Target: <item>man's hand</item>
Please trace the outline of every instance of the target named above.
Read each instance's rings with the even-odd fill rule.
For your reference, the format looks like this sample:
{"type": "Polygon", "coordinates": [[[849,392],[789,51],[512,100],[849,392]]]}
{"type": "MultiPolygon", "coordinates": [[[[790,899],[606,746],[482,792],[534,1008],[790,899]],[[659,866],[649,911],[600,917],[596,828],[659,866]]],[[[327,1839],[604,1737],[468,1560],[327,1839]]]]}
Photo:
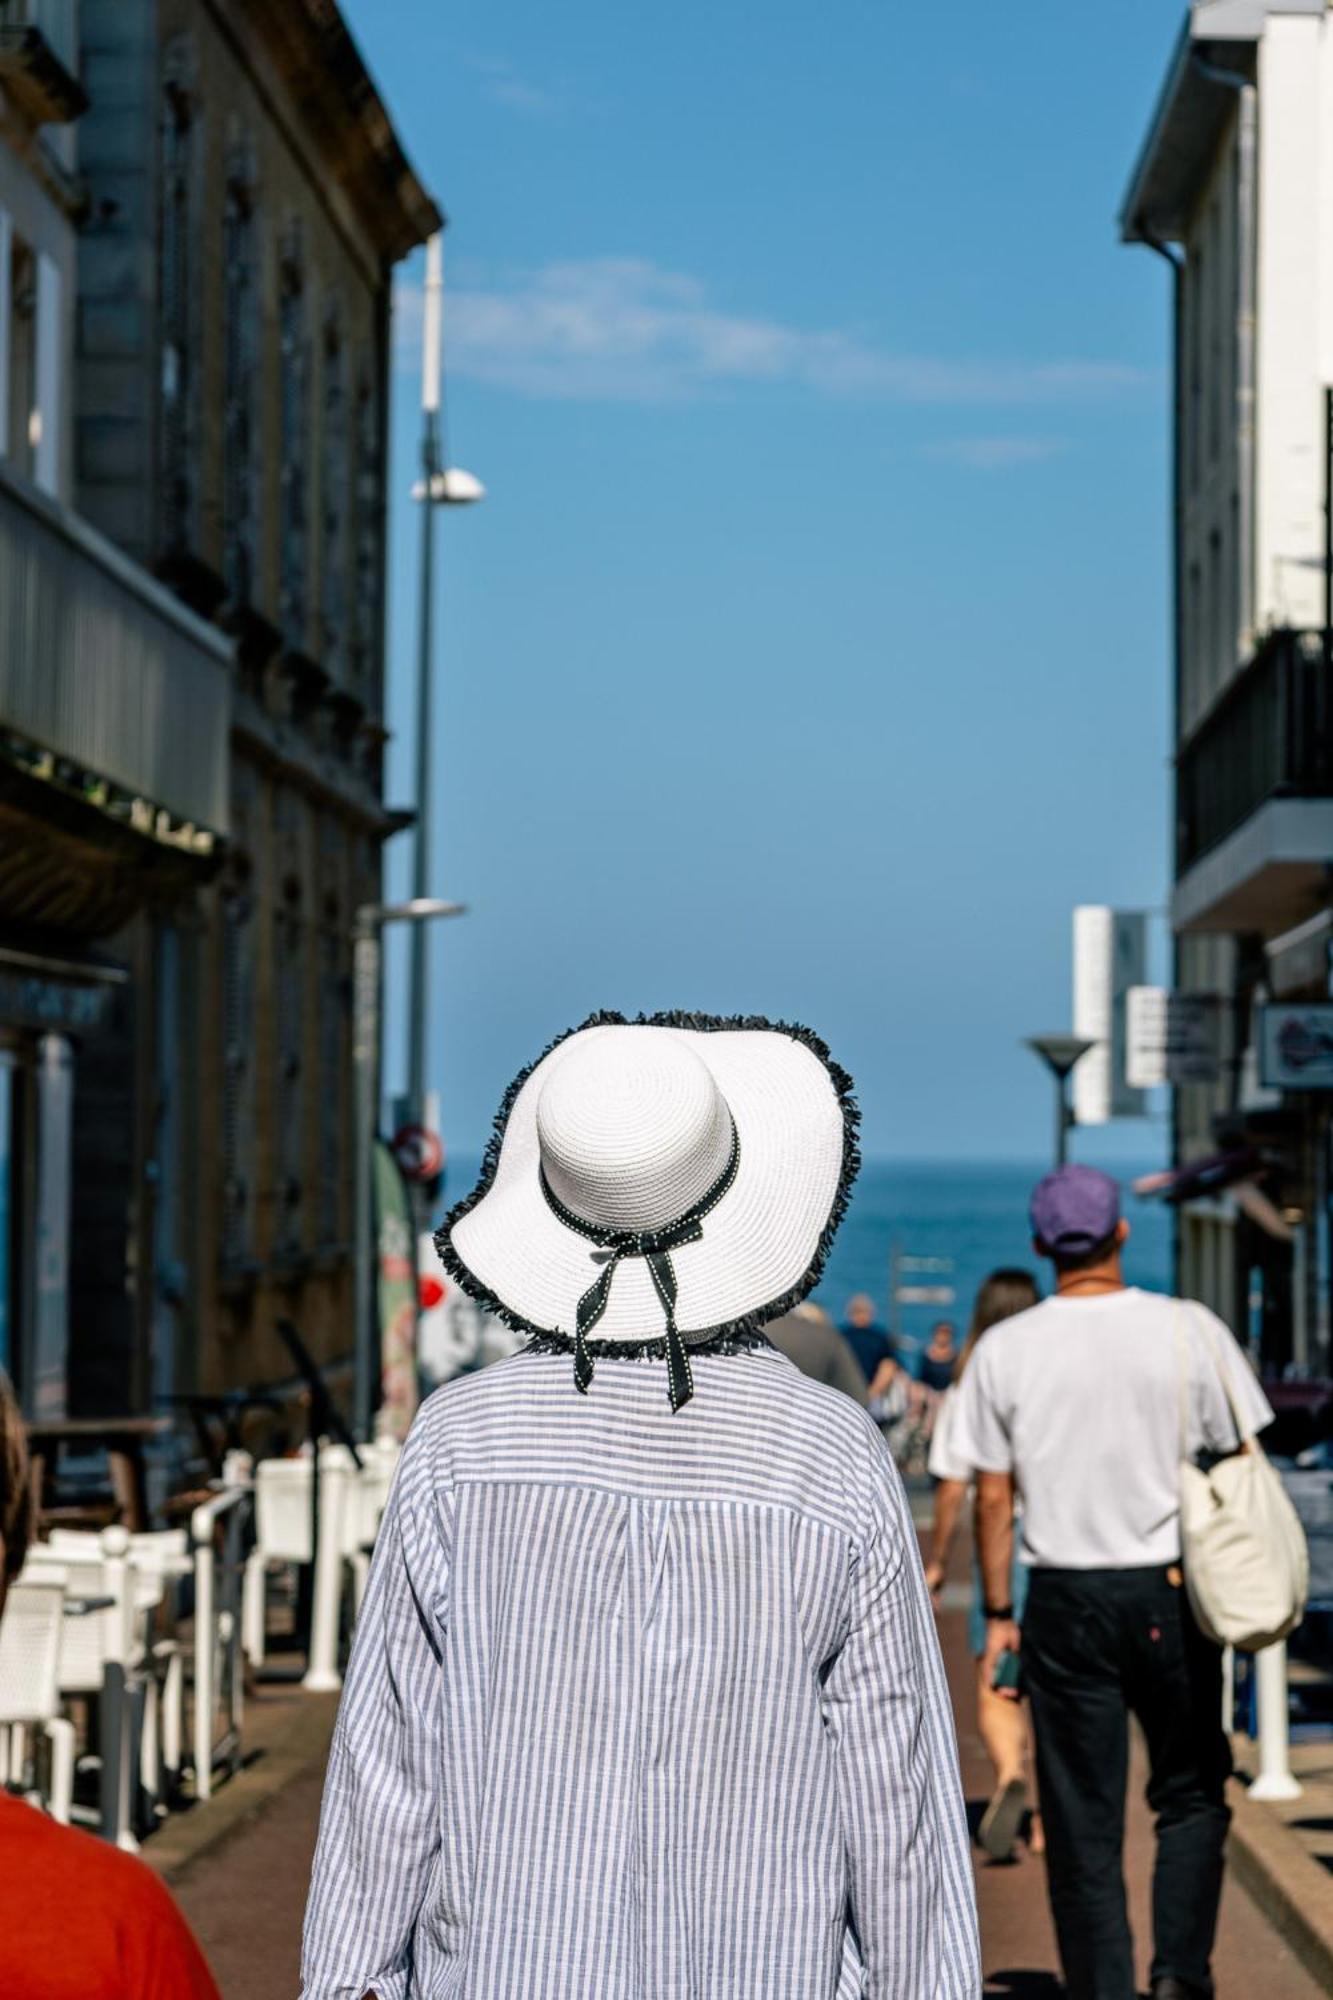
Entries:
{"type": "MultiPolygon", "coordinates": [[[[987,1687],[994,1688],[994,1675],[1001,1656],[1007,1651],[1017,1654],[1021,1646],[1021,1635],[1019,1625],[1012,1620],[988,1620],[986,1630],[986,1646],[983,1658],[983,1680],[987,1687]]],[[[1002,1698],[1015,1701],[1021,1697],[1017,1688],[993,1689],[1002,1698]]]]}
{"type": "Polygon", "coordinates": [[[938,1609],[945,1578],[945,1568],[943,1563],[938,1560],[932,1560],[925,1565],[925,1580],[933,1605],[938,1609]]]}

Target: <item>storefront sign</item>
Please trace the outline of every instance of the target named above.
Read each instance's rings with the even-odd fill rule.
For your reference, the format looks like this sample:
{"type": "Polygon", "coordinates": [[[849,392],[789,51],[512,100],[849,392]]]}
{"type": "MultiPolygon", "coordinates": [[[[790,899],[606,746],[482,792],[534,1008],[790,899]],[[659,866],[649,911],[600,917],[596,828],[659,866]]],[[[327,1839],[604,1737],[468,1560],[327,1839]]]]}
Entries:
{"type": "Polygon", "coordinates": [[[0,1022],[17,1026],[88,1033],[104,1025],[111,1005],[112,988],[106,984],[79,985],[49,978],[0,969],[0,1022]]]}
{"type": "Polygon", "coordinates": [[[1287,1091],[1333,1091],[1333,1002],[1314,1002],[1306,1004],[1271,1004],[1258,1011],[1258,1049],[1260,1081],[1265,1087],[1287,1091]]]}
{"type": "Polygon", "coordinates": [[[1135,986],[1126,995],[1125,1069],[1127,1082],[1136,1089],[1151,1089],[1163,1084],[1212,1083],[1218,1080],[1221,1065],[1220,1044],[1221,1015],[1217,994],[1171,992],[1161,987],[1135,986]]]}

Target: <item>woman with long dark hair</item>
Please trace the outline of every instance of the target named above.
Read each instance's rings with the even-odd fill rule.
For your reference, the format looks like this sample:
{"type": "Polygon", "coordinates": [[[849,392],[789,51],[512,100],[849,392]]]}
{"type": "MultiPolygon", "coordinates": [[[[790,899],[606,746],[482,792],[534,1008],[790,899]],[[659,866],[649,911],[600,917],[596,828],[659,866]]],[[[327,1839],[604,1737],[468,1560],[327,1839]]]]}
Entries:
{"type": "MultiPolygon", "coordinates": [[[[973,1477],[973,1467],[958,1458],[952,1443],[952,1420],[957,1388],[979,1341],[992,1326],[1039,1303],[1039,1292],[1033,1275],[1023,1268],[1003,1267],[991,1272],[978,1289],[966,1340],[957,1361],[954,1378],[941,1403],[932,1438],[929,1469],[935,1483],[932,1541],[926,1576],[933,1598],[938,1602],[963,1504],[973,1477]]],[[[974,1561],[972,1602],[969,1617],[969,1644],[977,1666],[978,1729],[995,1770],[996,1786],[979,1828],[980,1843],[994,1859],[1009,1859],[1028,1809],[1029,1732],[1023,1706],[997,1693],[982,1671],[986,1632],[981,1580],[974,1561]]],[[[1013,1600],[1017,1617],[1026,1593],[1026,1569],[1014,1560],[1013,1600]]],[[[1034,1822],[1033,1846],[1040,1847],[1040,1825],[1034,1822]]]]}

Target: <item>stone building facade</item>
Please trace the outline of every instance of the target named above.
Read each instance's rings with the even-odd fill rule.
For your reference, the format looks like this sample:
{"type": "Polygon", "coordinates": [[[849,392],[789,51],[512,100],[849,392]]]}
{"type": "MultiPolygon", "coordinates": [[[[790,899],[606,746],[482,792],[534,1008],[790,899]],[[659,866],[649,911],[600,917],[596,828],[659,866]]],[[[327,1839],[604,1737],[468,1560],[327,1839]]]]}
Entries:
{"type": "Polygon", "coordinates": [[[394,824],[382,803],[385,468],[391,270],[441,219],[408,163],[347,28],[331,0],[81,0],[82,77],[89,101],[78,136],[88,206],[78,245],[72,481],[81,513],[231,644],[227,840],[215,878],[187,903],[138,916],[132,946],[141,974],[140,1084],[153,1104],[151,1142],[139,1162],[127,1272],[135,1323],[99,1382],[98,1401],[138,1407],[167,1394],[272,1383],[292,1373],[277,1322],[289,1317],[320,1361],[335,1362],[352,1347],[350,980],[353,912],[379,895],[381,843],[394,824]]]}

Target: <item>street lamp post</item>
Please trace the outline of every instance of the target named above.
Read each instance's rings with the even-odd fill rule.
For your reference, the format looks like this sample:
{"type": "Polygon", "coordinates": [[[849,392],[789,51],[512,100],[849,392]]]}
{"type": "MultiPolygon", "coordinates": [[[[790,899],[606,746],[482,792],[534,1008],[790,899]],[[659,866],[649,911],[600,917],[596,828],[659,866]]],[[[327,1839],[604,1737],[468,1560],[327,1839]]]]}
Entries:
{"type": "Polygon", "coordinates": [[[353,936],[354,1197],[355,1204],[354,1259],[354,1434],[361,1440],[369,1440],[373,1415],[379,1337],[375,1292],[375,1262],[372,1229],[373,1201],[373,1146],[376,1132],[380,1037],[381,930],[389,922],[411,922],[414,940],[427,920],[464,915],[466,905],[421,896],[401,905],[362,905],[356,912],[353,936]]]}
{"type": "Polygon", "coordinates": [[[1078,1061],[1095,1046],[1093,1041],[1071,1034],[1050,1034],[1026,1038],[1026,1044],[1044,1063],[1054,1078],[1056,1096],[1055,1165],[1058,1169],[1066,1163],[1068,1133],[1074,1122],[1069,1100],[1068,1078],[1078,1061]]]}
{"type": "MultiPolygon", "coordinates": [[[[435,561],[434,515],[437,505],[469,505],[484,498],[485,488],[471,473],[444,464],[442,429],[442,353],[443,237],[438,231],[427,243],[423,315],[421,479],[413,486],[412,497],[422,505],[416,735],[415,829],[412,886],[413,900],[424,900],[433,866],[433,790],[432,783],[434,704],[433,645],[435,561]]],[[[428,1016],[428,983],[426,939],[419,927],[413,931],[410,944],[407,1102],[409,1118],[426,1123],[425,1047],[428,1016]]]]}

